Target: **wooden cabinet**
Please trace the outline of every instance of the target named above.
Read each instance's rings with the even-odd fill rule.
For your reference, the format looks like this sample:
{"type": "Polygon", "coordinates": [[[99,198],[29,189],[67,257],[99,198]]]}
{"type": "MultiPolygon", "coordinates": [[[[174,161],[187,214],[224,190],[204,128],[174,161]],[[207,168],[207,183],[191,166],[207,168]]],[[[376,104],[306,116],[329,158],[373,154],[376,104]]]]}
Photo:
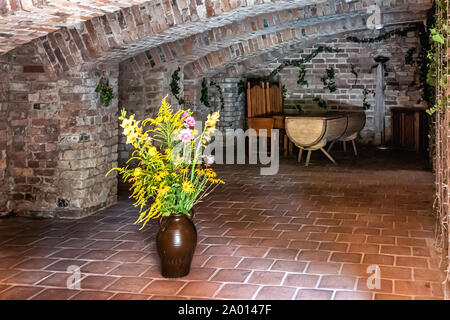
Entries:
{"type": "Polygon", "coordinates": [[[424,109],[399,107],[391,108],[392,116],[392,143],[394,148],[418,152],[426,151],[427,146],[427,137],[428,125],[427,116],[424,109]]]}

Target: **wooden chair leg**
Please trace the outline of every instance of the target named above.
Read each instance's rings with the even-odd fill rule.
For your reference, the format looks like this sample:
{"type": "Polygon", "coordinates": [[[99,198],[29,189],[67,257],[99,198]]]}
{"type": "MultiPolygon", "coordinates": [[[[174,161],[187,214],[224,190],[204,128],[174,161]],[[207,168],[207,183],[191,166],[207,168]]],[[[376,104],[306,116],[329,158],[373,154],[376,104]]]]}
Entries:
{"type": "Polygon", "coordinates": [[[292,140],[291,142],[289,138],[289,155],[290,157],[293,153],[293,145],[292,140]]]}
{"type": "Polygon", "coordinates": [[[303,150],[304,149],[300,147],[299,150],[298,159],[298,163],[301,163],[302,156],[303,150]]]}
{"type": "Polygon", "coordinates": [[[343,147],[345,153],[347,150],[346,145],[346,141],[343,141],[343,147]]]}
{"type": "Polygon", "coordinates": [[[330,151],[334,145],[336,140],[332,141],[327,150],[327,152],[331,152],[330,151]]]}
{"type": "Polygon", "coordinates": [[[352,140],[352,143],[355,156],[359,155],[357,154],[357,150],[355,140],[352,140]]]}
{"type": "Polygon", "coordinates": [[[336,162],[326,150],[322,148],[320,148],[320,149],[328,158],[333,164],[337,165],[337,163],[336,162]]]}
{"type": "Polygon", "coordinates": [[[313,150],[308,150],[307,156],[305,164],[305,166],[309,166],[310,159],[312,151],[313,150]]]}

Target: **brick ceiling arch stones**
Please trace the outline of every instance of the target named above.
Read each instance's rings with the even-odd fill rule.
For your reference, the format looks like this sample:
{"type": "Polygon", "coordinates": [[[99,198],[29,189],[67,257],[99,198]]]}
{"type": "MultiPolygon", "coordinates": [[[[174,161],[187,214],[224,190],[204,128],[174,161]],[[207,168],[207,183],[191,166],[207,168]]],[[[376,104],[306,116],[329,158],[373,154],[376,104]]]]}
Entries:
{"type": "MultiPolygon", "coordinates": [[[[141,72],[144,68],[157,70],[161,66],[168,62],[174,63],[182,66],[203,58],[217,55],[215,52],[221,49],[230,48],[243,51],[243,46],[248,43],[275,34],[278,38],[282,38],[286,31],[296,29],[305,34],[309,26],[329,22],[337,23],[351,19],[357,21],[364,21],[368,15],[366,8],[352,11],[338,10],[331,10],[328,3],[317,5],[306,6],[299,10],[284,10],[249,18],[220,27],[214,28],[202,33],[177,41],[166,43],[159,47],[152,48],[125,61],[128,67],[136,73],[141,72]]],[[[408,14],[410,18],[423,19],[423,14],[418,15],[414,13],[431,7],[431,1],[425,1],[419,5],[411,4],[401,1],[394,5],[392,4],[382,9],[387,13],[403,12],[408,14]]],[[[402,23],[409,18],[402,17],[402,23]]],[[[363,30],[367,30],[365,24],[363,30]]]]}
{"type": "MultiPolygon", "coordinates": [[[[103,1],[104,6],[98,7],[96,1],[83,1],[82,7],[75,0],[61,1],[15,0],[6,2],[6,15],[3,20],[7,30],[0,29],[0,47],[4,51],[31,40],[42,33],[47,34],[36,41],[36,46],[50,75],[54,78],[71,68],[82,65],[89,61],[110,61],[114,59],[122,60],[147,49],[159,45],[235,21],[240,21],[246,17],[276,11],[303,7],[309,5],[327,4],[326,10],[337,12],[350,12],[365,8],[369,5],[374,4],[375,0],[361,0],[348,4],[343,0],[311,1],[313,0],[255,1],[249,0],[240,2],[219,0],[215,1],[205,0],[206,3],[182,0],[178,2],[164,0],[144,1],[140,0],[128,1],[103,1]],[[25,16],[29,20],[21,21],[25,16]],[[85,21],[74,25],[79,20],[85,21]],[[13,3],[17,4],[13,11],[13,3]],[[34,2],[35,6],[29,4],[34,2]]],[[[0,11],[5,12],[5,7],[0,11]]]]}
{"type": "MultiPolygon", "coordinates": [[[[86,0],[82,2],[74,0],[2,0],[0,10],[3,15],[0,27],[0,53],[5,53],[25,43],[35,40],[36,46],[53,78],[71,68],[93,60],[100,61],[121,60],[153,47],[228,23],[241,20],[249,16],[286,9],[298,8],[309,4],[329,2],[336,7],[335,1],[327,0],[245,0],[241,1],[231,0],[181,0],[175,1],[161,0],[145,1],[141,0],[125,1],[103,0],[100,7],[98,1],[86,0]]],[[[343,0],[338,0],[336,3],[347,6],[343,0]]]]}
{"type": "MultiPolygon", "coordinates": [[[[245,63],[255,58],[257,62],[258,58],[274,51],[284,52],[282,48],[301,48],[329,38],[351,32],[361,32],[369,30],[364,19],[360,16],[353,19],[343,18],[332,21],[327,21],[310,25],[304,29],[300,27],[284,30],[280,38],[280,32],[259,36],[230,46],[225,48],[221,48],[200,58],[197,60],[184,66],[184,76],[185,81],[197,79],[201,77],[208,77],[223,72],[227,69],[237,65],[249,67],[252,63],[245,63]]],[[[403,7],[403,11],[398,7],[391,11],[384,11],[385,26],[407,24],[417,21],[421,21],[425,20],[427,7],[420,5],[403,7]]],[[[243,67],[239,71],[244,73],[243,67]]],[[[278,55],[279,58],[284,55],[278,55]]]]}

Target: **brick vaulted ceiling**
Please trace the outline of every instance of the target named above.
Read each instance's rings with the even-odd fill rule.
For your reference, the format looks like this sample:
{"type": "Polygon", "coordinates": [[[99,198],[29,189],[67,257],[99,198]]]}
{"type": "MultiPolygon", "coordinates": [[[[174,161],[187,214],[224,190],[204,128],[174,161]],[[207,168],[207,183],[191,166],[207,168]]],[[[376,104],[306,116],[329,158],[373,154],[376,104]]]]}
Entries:
{"type": "MultiPolygon", "coordinates": [[[[152,68],[157,68],[171,60],[185,66],[185,76],[190,79],[220,71],[229,66],[287,46],[293,46],[345,32],[366,30],[367,7],[380,1],[372,0],[348,1],[340,0],[271,0],[155,0],[151,1],[135,0],[128,1],[97,0],[0,0],[0,54],[6,53],[23,44],[32,42],[50,74],[55,78],[71,69],[90,63],[130,60],[131,65],[148,65],[152,68]]],[[[392,0],[380,2],[386,21],[390,24],[399,24],[424,19],[426,10],[431,6],[431,0],[392,0]]]]}

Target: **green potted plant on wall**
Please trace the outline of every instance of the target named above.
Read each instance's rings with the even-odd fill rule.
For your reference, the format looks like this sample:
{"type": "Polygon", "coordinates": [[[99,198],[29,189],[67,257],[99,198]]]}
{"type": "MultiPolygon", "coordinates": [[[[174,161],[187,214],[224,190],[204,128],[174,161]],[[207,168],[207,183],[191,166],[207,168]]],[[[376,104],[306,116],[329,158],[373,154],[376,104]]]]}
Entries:
{"type": "Polygon", "coordinates": [[[166,101],[167,96],[163,100],[156,118],[148,118],[141,122],[135,120],[134,115],[128,117],[124,109],[120,117],[123,133],[127,138],[126,143],[135,147],[129,161],[136,160],[137,166],[133,168],[128,167],[114,168],[109,172],[116,170],[121,174],[124,181],[132,184],[131,188],[132,192],[131,198],[135,199],[135,207],[139,207],[140,213],[136,223],[141,224],[141,230],[152,219],[159,219],[160,226],[156,239],[157,249],[161,260],[162,276],[172,278],[188,275],[197,240],[197,234],[195,226],[192,221],[193,208],[216,188],[220,184],[225,182],[216,178],[216,174],[210,166],[214,161],[213,155],[203,155],[204,150],[210,140],[220,116],[218,111],[209,115],[202,132],[198,132],[194,129],[195,121],[190,112],[181,110],[175,112],[166,101]]]}

